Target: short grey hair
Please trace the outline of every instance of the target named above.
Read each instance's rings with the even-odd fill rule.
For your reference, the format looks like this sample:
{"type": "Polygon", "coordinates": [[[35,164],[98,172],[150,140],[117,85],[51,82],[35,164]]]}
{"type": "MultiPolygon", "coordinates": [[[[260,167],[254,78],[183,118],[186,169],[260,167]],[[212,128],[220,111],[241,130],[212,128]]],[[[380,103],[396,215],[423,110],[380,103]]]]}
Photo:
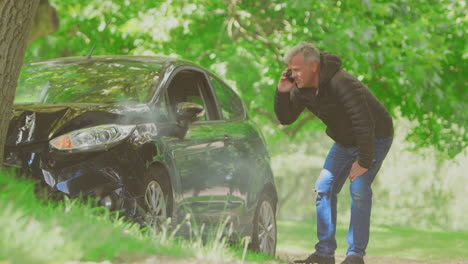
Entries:
{"type": "Polygon", "coordinates": [[[286,54],[283,59],[283,60],[287,65],[291,60],[292,58],[298,54],[302,55],[306,63],[310,63],[314,61],[318,63],[320,62],[320,53],[319,51],[313,44],[305,42],[303,42],[291,48],[286,54]]]}

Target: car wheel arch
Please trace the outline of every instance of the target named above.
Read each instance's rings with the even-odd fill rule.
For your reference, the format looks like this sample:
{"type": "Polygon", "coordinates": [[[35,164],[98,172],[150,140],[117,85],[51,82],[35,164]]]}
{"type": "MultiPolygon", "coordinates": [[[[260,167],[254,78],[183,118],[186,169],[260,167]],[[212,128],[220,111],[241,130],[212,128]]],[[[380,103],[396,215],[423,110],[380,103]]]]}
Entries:
{"type": "Polygon", "coordinates": [[[263,196],[261,195],[266,195],[270,197],[273,200],[274,204],[274,208],[273,208],[275,211],[276,212],[278,200],[278,195],[275,187],[272,182],[267,182],[269,183],[266,183],[263,189],[259,194],[257,201],[263,196]]]}
{"type": "Polygon", "coordinates": [[[139,154],[146,164],[151,163],[154,159],[152,158],[156,156],[159,154],[159,150],[157,146],[151,143],[147,143],[143,145],[142,145],[139,150],[139,154]]]}

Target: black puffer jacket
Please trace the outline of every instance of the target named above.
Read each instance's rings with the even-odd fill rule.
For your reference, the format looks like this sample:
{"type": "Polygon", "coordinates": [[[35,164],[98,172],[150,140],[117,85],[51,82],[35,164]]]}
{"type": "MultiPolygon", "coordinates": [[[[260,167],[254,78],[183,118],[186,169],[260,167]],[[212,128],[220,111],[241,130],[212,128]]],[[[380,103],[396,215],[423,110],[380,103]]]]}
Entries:
{"type": "Polygon", "coordinates": [[[384,107],[367,88],[354,76],[341,69],[341,59],[335,55],[322,52],[320,60],[319,90],[317,97],[314,88],[302,88],[294,87],[291,92],[281,93],[276,88],[275,105],[275,112],[280,123],[286,125],[294,122],[305,108],[311,111],[327,125],[326,133],[338,143],[346,147],[359,147],[359,163],[362,167],[369,168],[372,164],[375,138],[393,137],[393,126],[391,117],[384,107]]]}

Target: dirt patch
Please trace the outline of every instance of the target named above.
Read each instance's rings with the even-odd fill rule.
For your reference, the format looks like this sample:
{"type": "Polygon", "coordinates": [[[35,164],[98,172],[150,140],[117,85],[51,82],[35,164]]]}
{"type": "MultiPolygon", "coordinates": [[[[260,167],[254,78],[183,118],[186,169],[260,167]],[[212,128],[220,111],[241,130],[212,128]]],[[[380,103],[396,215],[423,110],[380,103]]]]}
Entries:
{"type": "MultiPolygon", "coordinates": [[[[272,261],[259,263],[257,262],[244,262],[239,260],[227,261],[196,259],[180,259],[164,256],[155,256],[147,258],[146,259],[133,262],[125,262],[125,264],[290,264],[296,259],[300,259],[307,256],[293,254],[285,252],[278,252],[278,257],[282,260],[278,261],[272,261]]],[[[450,260],[426,261],[428,260],[414,260],[389,257],[369,256],[365,256],[365,264],[468,264],[468,259],[450,260]]],[[[100,262],[74,262],[72,261],[65,264],[120,264],[123,262],[112,262],[108,261],[100,262]]],[[[336,262],[337,264],[344,260],[344,256],[336,256],[336,262]]]]}
{"type": "MultiPolygon", "coordinates": [[[[435,261],[406,259],[390,257],[366,256],[364,259],[366,264],[468,264],[468,259],[448,260],[439,260],[435,261]]],[[[300,255],[288,252],[278,252],[278,257],[286,262],[281,262],[281,264],[286,263],[288,264],[293,263],[294,260],[298,259],[302,259],[307,257],[307,255],[300,255]]],[[[344,260],[345,256],[336,256],[336,263],[340,263],[344,260]]]]}
{"type": "Polygon", "coordinates": [[[272,261],[257,263],[259,262],[246,262],[238,260],[226,261],[213,260],[199,259],[180,259],[171,257],[163,256],[154,256],[141,260],[136,261],[114,262],[107,261],[101,262],[76,262],[72,261],[64,263],[66,264],[275,264],[286,263],[284,262],[280,262],[272,261]]]}

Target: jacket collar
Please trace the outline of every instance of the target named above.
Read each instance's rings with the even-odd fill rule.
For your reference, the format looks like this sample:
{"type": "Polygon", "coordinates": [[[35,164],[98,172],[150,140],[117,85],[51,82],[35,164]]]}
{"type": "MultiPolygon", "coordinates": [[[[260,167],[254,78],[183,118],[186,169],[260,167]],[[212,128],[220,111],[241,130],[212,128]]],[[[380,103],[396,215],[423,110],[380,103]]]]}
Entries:
{"type": "Polygon", "coordinates": [[[320,60],[319,83],[319,94],[321,94],[326,93],[327,87],[329,83],[332,78],[341,68],[342,63],[341,59],[337,56],[333,54],[325,52],[321,52],[323,53],[320,53],[320,60]]]}

